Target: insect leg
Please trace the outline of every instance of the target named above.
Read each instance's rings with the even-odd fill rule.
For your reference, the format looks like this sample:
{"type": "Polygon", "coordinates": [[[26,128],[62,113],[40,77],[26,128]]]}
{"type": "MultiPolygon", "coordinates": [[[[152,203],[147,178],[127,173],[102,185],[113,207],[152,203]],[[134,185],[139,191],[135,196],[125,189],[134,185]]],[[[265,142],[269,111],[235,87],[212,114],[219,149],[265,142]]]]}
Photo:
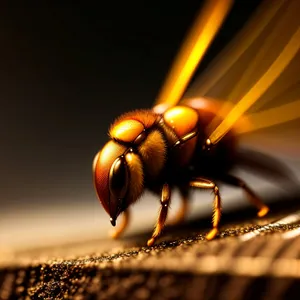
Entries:
{"type": "Polygon", "coordinates": [[[171,198],[171,190],[169,185],[168,184],[164,184],[162,189],[161,196],[161,206],[157,222],[151,238],[148,240],[147,245],[151,247],[154,243],[156,239],[160,234],[164,226],[166,220],[170,202],[171,198]]]}
{"type": "Polygon", "coordinates": [[[261,200],[247,184],[242,180],[232,175],[227,174],[221,178],[223,182],[235,186],[240,187],[244,190],[247,196],[249,201],[259,210],[257,214],[260,218],[266,215],[269,211],[269,207],[262,202],[261,200]]]}
{"type": "Polygon", "coordinates": [[[177,140],[173,146],[173,148],[175,148],[179,146],[183,146],[182,145],[198,135],[198,130],[195,130],[187,134],[180,138],[180,140],[177,140]]]}
{"type": "Polygon", "coordinates": [[[189,192],[187,188],[186,187],[182,187],[179,189],[181,198],[180,199],[181,201],[181,205],[177,213],[172,221],[170,221],[170,225],[175,225],[180,224],[184,220],[188,210],[188,196],[189,192]]]}
{"type": "Polygon", "coordinates": [[[128,208],[123,212],[120,226],[119,226],[110,233],[111,237],[115,239],[119,238],[122,233],[124,232],[128,225],[130,220],[130,213],[128,208]]]}
{"type": "Polygon", "coordinates": [[[212,189],[215,195],[213,203],[213,214],[212,221],[213,227],[210,232],[206,235],[207,240],[211,240],[215,237],[219,230],[218,229],[221,218],[221,209],[222,211],[221,204],[221,199],[218,186],[213,182],[209,180],[202,178],[196,178],[195,180],[191,181],[189,185],[192,187],[200,188],[205,189],[212,189]]]}

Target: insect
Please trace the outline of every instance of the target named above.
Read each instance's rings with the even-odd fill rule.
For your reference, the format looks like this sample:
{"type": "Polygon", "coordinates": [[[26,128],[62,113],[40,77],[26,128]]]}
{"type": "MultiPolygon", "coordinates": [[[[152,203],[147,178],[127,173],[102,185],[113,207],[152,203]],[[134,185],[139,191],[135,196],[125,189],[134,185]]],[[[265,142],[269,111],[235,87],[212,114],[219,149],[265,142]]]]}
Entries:
{"type": "MultiPolygon", "coordinates": [[[[277,80],[282,78],[282,74],[298,64],[290,64],[299,58],[300,24],[296,13],[300,7],[298,1],[275,1],[271,6],[267,3],[244,32],[245,41],[239,41],[231,47],[232,55],[227,53],[210,74],[196,84],[196,97],[186,97],[179,103],[193,73],[221,25],[231,7],[232,1],[215,0],[207,2],[187,39],[153,108],[149,110],[138,110],[121,115],[112,125],[109,131],[110,139],[95,157],[93,164],[93,173],[95,188],[101,203],[110,217],[111,224],[115,226],[119,215],[123,214],[123,221],[113,234],[114,238],[120,236],[128,225],[130,206],[138,200],[146,188],[160,196],[160,209],[153,233],[147,244],[151,247],[160,234],[166,222],[173,188],[178,188],[181,194],[182,204],[174,222],[181,222],[185,217],[188,206],[188,196],[190,187],[210,190],[214,193],[212,227],[206,236],[209,241],[217,235],[221,218],[221,195],[216,181],[220,181],[243,189],[251,203],[257,207],[259,217],[265,216],[270,210],[244,181],[230,174],[230,170],[236,163],[236,153],[240,133],[258,129],[251,123],[258,115],[243,116],[255,104],[266,104],[273,96],[268,95],[269,88],[277,80]],[[229,76],[231,71],[236,73],[231,79],[239,81],[231,83],[235,88],[228,89],[226,85],[222,85],[222,80],[229,76]],[[226,99],[225,104],[210,98],[226,99]],[[255,43],[264,43],[260,51],[255,43]],[[278,36],[277,30],[283,34],[278,36]],[[269,59],[266,63],[266,53],[269,59]],[[274,50],[268,54],[270,48],[274,50]]],[[[285,113],[284,118],[276,118],[268,117],[266,121],[260,116],[260,127],[266,127],[300,117],[292,113],[299,104],[299,100],[287,104],[283,109],[285,113]]],[[[279,85],[285,92],[299,79],[299,74],[292,70],[279,85]]]]}

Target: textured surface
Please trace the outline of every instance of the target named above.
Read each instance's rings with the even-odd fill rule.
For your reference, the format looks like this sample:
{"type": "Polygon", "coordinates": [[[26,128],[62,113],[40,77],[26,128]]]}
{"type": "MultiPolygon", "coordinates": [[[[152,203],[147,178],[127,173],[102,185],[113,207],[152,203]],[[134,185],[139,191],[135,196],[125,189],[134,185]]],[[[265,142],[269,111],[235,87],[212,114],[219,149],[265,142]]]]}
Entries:
{"type": "Polygon", "coordinates": [[[138,236],[132,236],[118,242],[107,240],[92,241],[83,245],[67,245],[53,249],[38,249],[34,251],[18,253],[2,264],[0,275],[0,299],[130,299],[152,299],[177,299],[181,297],[188,299],[297,299],[297,293],[300,294],[299,286],[300,282],[300,238],[299,223],[300,215],[297,211],[298,201],[294,199],[288,203],[289,210],[284,211],[285,203],[273,205],[273,215],[264,220],[250,219],[246,221],[253,211],[242,211],[224,216],[224,226],[218,239],[207,243],[202,235],[207,229],[203,226],[208,220],[193,222],[180,227],[165,229],[165,235],[156,246],[149,248],[143,246],[149,233],[138,236]]]}

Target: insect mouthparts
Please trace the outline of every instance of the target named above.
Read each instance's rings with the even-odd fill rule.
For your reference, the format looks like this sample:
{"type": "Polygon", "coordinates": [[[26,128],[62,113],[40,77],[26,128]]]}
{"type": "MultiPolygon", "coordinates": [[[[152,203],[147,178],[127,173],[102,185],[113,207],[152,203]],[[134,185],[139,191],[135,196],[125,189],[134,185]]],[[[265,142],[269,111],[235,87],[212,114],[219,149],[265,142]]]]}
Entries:
{"type": "Polygon", "coordinates": [[[112,218],[110,218],[110,221],[113,227],[114,226],[116,225],[116,220],[112,218]]]}

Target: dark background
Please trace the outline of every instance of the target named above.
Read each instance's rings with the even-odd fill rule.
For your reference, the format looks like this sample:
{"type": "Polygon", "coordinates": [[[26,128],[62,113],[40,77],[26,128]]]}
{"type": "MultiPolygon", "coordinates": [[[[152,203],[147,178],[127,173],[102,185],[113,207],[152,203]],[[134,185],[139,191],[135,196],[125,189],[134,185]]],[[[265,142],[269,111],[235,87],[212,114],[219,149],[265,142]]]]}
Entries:
{"type": "MultiPolygon", "coordinates": [[[[92,197],[94,192],[91,182],[91,163],[94,155],[106,140],[108,126],[116,116],[131,109],[151,107],[177,51],[184,37],[203,1],[167,2],[162,1],[118,2],[83,2],[79,4],[47,1],[42,3],[30,1],[14,7],[3,7],[1,14],[0,91],[1,107],[0,114],[1,154],[0,158],[1,172],[0,198],[1,210],[17,209],[19,205],[41,204],[51,198],[51,202],[70,201],[75,205],[77,201],[82,201],[82,193],[92,197]]],[[[260,1],[249,0],[236,3],[229,18],[203,63],[204,67],[243,24],[260,1]]]]}
{"type": "MultiPolygon", "coordinates": [[[[151,107],[186,33],[204,1],[167,2],[163,1],[141,1],[128,3],[124,1],[96,2],[83,1],[79,4],[63,1],[28,1],[22,4],[9,6],[2,3],[0,15],[0,97],[1,101],[0,118],[0,137],[1,141],[0,170],[0,222],[2,230],[10,229],[8,220],[15,223],[18,217],[37,211],[44,211],[57,207],[74,207],[85,204],[101,209],[94,192],[91,174],[91,166],[94,155],[103,145],[107,138],[107,129],[114,118],[123,112],[133,109],[151,107]]],[[[238,31],[260,2],[259,0],[237,1],[226,22],[198,70],[198,74],[238,31]]]]}

